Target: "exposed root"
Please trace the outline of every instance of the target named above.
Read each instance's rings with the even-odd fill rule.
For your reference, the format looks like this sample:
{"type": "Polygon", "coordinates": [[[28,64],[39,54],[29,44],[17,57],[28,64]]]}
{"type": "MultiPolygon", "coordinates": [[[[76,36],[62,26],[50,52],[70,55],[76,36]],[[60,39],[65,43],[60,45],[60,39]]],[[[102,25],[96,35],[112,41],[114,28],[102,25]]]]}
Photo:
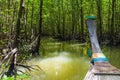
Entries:
{"type": "Polygon", "coordinates": [[[1,60],[0,65],[1,70],[0,75],[0,79],[1,79],[5,76],[3,75],[7,75],[9,77],[15,76],[13,77],[16,78],[16,76],[18,73],[19,72],[23,73],[24,74],[26,73],[21,70],[17,69],[18,66],[22,67],[28,70],[29,71],[36,70],[40,70],[44,71],[37,65],[33,65],[31,66],[25,65],[18,63],[17,64],[17,59],[18,49],[16,48],[12,50],[11,49],[11,53],[10,51],[7,55],[3,56],[5,57],[1,60]]]}

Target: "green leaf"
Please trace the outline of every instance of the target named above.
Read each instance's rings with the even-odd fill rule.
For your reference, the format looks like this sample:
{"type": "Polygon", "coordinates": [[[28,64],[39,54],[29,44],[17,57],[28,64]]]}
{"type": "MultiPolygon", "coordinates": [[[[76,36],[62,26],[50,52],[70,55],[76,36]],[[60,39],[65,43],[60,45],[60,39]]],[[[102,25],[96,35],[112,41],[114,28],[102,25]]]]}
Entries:
{"type": "Polygon", "coordinates": [[[22,29],[21,32],[25,32],[26,31],[22,29]]]}

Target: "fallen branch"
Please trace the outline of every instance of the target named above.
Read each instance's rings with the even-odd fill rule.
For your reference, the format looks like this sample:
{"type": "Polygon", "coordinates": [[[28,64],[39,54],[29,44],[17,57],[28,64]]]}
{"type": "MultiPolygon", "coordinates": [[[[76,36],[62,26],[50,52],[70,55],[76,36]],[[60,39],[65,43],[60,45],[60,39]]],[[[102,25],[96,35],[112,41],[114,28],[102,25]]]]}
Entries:
{"type": "Polygon", "coordinates": [[[17,48],[14,48],[13,50],[6,55],[3,59],[0,64],[0,68],[2,64],[9,56],[10,56],[17,52],[18,51],[17,48]]]}

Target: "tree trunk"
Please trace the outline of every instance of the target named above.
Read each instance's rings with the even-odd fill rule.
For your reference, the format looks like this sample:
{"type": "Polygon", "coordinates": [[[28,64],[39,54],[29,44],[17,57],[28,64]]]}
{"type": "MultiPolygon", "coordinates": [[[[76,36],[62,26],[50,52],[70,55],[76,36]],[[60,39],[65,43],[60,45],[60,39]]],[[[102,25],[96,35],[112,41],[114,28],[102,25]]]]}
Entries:
{"type": "Polygon", "coordinates": [[[17,23],[16,23],[15,36],[13,47],[14,48],[19,46],[19,39],[20,31],[20,27],[21,21],[20,21],[22,17],[22,12],[24,8],[24,0],[20,0],[20,6],[18,16],[17,23]]]}
{"type": "Polygon", "coordinates": [[[65,13],[63,0],[62,1],[62,40],[65,40],[65,20],[66,18],[65,13]]]}
{"type": "Polygon", "coordinates": [[[111,31],[110,29],[111,33],[110,34],[111,38],[110,41],[110,45],[113,45],[114,41],[114,21],[115,13],[114,15],[115,11],[115,6],[116,0],[112,0],[112,15],[111,22],[112,22],[110,27],[111,31]]]}
{"type": "Polygon", "coordinates": [[[14,11],[13,9],[12,18],[12,24],[10,32],[12,36],[13,35],[13,31],[16,31],[14,30],[15,26],[15,16],[17,16],[16,7],[17,3],[16,1],[13,5],[14,11]]]}
{"type": "Polygon", "coordinates": [[[107,18],[108,16],[107,23],[107,28],[108,32],[107,36],[107,40],[110,40],[111,35],[110,37],[109,35],[111,34],[110,29],[111,31],[110,27],[111,23],[110,18],[110,12],[111,14],[110,5],[111,4],[110,0],[109,1],[108,13],[107,18]]]}
{"type": "Polygon", "coordinates": [[[72,31],[71,35],[72,37],[70,38],[74,39],[75,37],[75,33],[74,35],[75,31],[75,8],[74,1],[71,1],[72,5],[71,4],[72,8],[72,21],[71,30],[72,28],[71,33],[72,31]]]}
{"type": "Polygon", "coordinates": [[[57,23],[58,21],[57,28],[58,36],[62,35],[61,34],[60,24],[61,20],[60,22],[61,18],[61,14],[60,5],[60,1],[62,0],[58,0],[58,19],[57,23]]]}
{"type": "MultiPolygon", "coordinates": [[[[19,43],[18,45],[19,41],[20,29],[20,22],[21,24],[20,20],[22,17],[22,12],[24,7],[23,3],[24,5],[24,0],[20,0],[20,6],[18,16],[16,27],[15,40],[13,46],[13,48],[17,47],[18,49],[19,43]]],[[[15,60],[16,62],[16,55],[18,54],[14,54],[9,68],[7,72],[7,76],[11,76],[15,75],[16,78],[16,73],[17,73],[16,69],[16,65],[15,60]]]]}
{"type": "Polygon", "coordinates": [[[82,4],[83,4],[83,0],[81,0],[81,6],[80,11],[81,23],[81,39],[80,37],[82,43],[84,40],[84,16],[82,4]]]}
{"type": "Polygon", "coordinates": [[[8,29],[8,25],[10,29],[11,28],[10,21],[10,10],[11,4],[11,0],[7,0],[8,6],[7,4],[8,11],[6,17],[6,21],[7,25],[6,23],[6,29],[8,29]]]}
{"type": "MultiPolygon", "coordinates": [[[[0,12],[0,27],[1,25],[0,30],[0,34],[2,34],[2,30],[3,26],[2,25],[2,20],[3,16],[0,12]]],[[[0,10],[1,13],[2,11],[2,5],[1,5],[0,10]]],[[[1,39],[0,41],[2,42],[1,39]]],[[[0,3],[1,4],[1,2],[0,3]]]]}
{"type": "Polygon", "coordinates": [[[34,3],[33,1],[32,5],[31,18],[31,26],[30,24],[31,28],[30,27],[31,31],[30,35],[31,34],[30,42],[32,42],[35,38],[35,33],[36,35],[35,31],[35,27],[33,27],[33,23],[34,11],[34,3]]]}
{"type": "Polygon", "coordinates": [[[96,1],[97,5],[97,10],[98,10],[97,14],[98,18],[98,30],[97,28],[98,32],[98,37],[100,43],[102,40],[102,16],[101,12],[102,8],[101,10],[102,5],[102,1],[101,0],[97,0],[99,1],[96,1]]]}
{"type": "Polygon", "coordinates": [[[36,51],[37,49],[36,54],[37,55],[39,55],[39,51],[40,47],[41,43],[40,45],[41,40],[42,30],[42,17],[43,5],[43,0],[40,0],[40,7],[39,20],[39,24],[38,31],[39,29],[38,33],[38,37],[37,46],[36,49],[37,47],[36,51]]]}
{"type": "Polygon", "coordinates": [[[28,5],[26,5],[25,13],[24,18],[25,20],[24,21],[25,27],[24,25],[25,33],[25,41],[27,42],[28,37],[27,36],[27,26],[28,16],[27,18],[28,14],[28,5]]]}

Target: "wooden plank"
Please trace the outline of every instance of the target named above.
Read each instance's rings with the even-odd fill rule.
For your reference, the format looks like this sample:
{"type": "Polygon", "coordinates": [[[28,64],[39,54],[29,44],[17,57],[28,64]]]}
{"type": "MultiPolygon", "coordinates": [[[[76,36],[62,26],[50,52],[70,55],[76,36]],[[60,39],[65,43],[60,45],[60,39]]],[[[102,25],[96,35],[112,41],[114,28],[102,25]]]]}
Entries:
{"type": "MultiPolygon", "coordinates": [[[[94,78],[90,80],[120,80],[120,76],[114,75],[115,76],[107,75],[96,75],[93,77],[94,78]]],[[[89,79],[88,78],[88,80],[89,80],[89,79]]]]}
{"type": "Polygon", "coordinates": [[[85,80],[120,80],[120,70],[110,64],[106,62],[96,62],[95,64],[91,66],[91,67],[87,73],[84,79],[85,80]]]}
{"type": "Polygon", "coordinates": [[[107,62],[95,62],[92,70],[94,73],[95,74],[99,74],[97,73],[102,74],[120,74],[120,70],[113,66],[107,62]]]}
{"type": "Polygon", "coordinates": [[[107,75],[109,74],[104,75],[103,73],[103,75],[99,74],[95,74],[91,72],[93,71],[88,71],[88,72],[85,78],[83,79],[86,80],[120,80],[120,75],[115,75],[117,74],[111,75],[112,74],[107,75]]]}

